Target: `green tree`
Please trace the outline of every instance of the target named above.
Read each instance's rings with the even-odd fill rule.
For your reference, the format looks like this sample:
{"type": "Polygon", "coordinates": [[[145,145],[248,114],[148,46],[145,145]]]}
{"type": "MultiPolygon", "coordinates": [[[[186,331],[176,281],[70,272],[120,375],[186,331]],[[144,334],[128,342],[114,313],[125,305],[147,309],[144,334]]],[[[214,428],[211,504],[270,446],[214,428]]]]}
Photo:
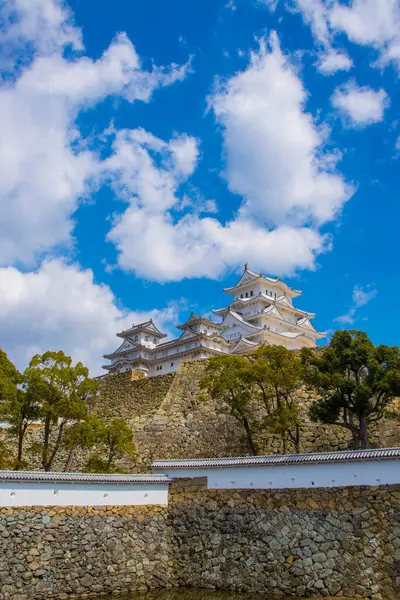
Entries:
{"type": "Polygon", "coordinates": [[[8,435],[16,437],[17,441],[17,456],[13,467],[17,470],[24,467],[23,452],[24,439],[29,426],[39,419],[39,405],[37,399],[33,396],[31,392],[19,387],[14,394],[9,394],[7,400],[0,405],[0,418],[9,424],[8,435]]]}
{"type": "Polygon", "coordinates": [[[22,382],[22,377],[12,362],[8,358],[6,353],[0,349],[0,403],[9,399],[17,393],[17,385],[22,382]]]}
{"type": "Polygon", "coordinates": [[[265,423],[269,431],[279,435],[282,441],[282,450],[286,454],[288,442],[292,443],[296,452],[300,452],[300,435],[302,424],[299,414],[297,395],[298,389],[302,382],[302,364],[300,359],[291,351],[282,346],[272,345],[264,345],[259,348],[249,358],[249,363],[245,375],[250,383],[254,384],[261,391],[261,397],[267,413],[265,423]]]}
{"type": "Polygon", "coordinates": [[[98,441],[100,448],[90,457],[85,469],[86,472],[100,472],[104,473],[119,472],[123,472],[122,468],[118,468],[116,463],[122,458],[127,457],[133,462],[136,457],[136,448],[133,437],[133,433],[124,420],[120,418],[116,418],[109,424],[102,427],[99,433],[98,441]]]}
{"type": "Polygon", "coordinates": [[[88,373],[88,369],[80,363],[73,365],[71,357],[65,355],[62,351],[56,352],[48,351],[41,355],[35,355],[24,373],[24,377],[27,393],[31,394],[39,406],[39,418],[43,424],[43,443],[36,446],[36,450],[41,452],[42,465],[45,471],[51,471],[56,456],[62,445],[64,435],[67,429],[82,421],[86,420],[88,416],[87,400],[90,395],[95,394],[98,388],[98,382],[90,379],[88,373]]]}
{"type": "Polygon", "coordinates": [[[250,404],[252,393],[252,387],[245,375],[247,374],[248,368],[248,361],[244,357],[227,355],[222,355],[209,358],[205,371],[205,375],[201,382],[201,388],[207,391],[213,399],[222,400],[229,409],[230,413],[241,425],[245,431],[248,446],[251,454],[255,455],[259,454],[254,439],[254,426],[251,419],[251,408],[250,404]]]}
{"type": "Polygon", "coordinates": [[[67,429],[65,433],[64,446],[68,451],[68,454],[64,470],[66,472],[71,472],[75,455],[78,450],[91,449],[97,444],[101,443],[103,438],[105,425],[104,421],[95,416],[89,414],[85,420],[76,423],[67,429]]]}
{"type": "Polygon", "coordinates": [[[0,440],[0,470],[4,470],[12,468],[13,464],[13,462],[8,448],[4,442],[0,440]]]}
{"type": "Polygon", "coordinates": [[[302,349],[302,361],[305,368],[305,380],[322,398],[311,406],[310,415],[313,420],[336,425],[347,429],[351,432],[354,446],[358,448],[367,448],[369,443],[368,438],[370,426],[384,416],[388,405],[393,397],[400,394],[400,348],[381,345],[375,347],[363,331],[335,331],[328,347],[320,355],[308,349],[302,349]]]}
{"type": "MultiPolygon", "coordinates": [[[[17,438],[17,456],[13,466],[18,470],[23,464],[23,442],[28,427],[37,417],[37,408],[35,403],[30,395],[26,393],[23,384],[23,377],[9,360],[5,352],[0,349],[0,420],[7,422],[9,426],[7,430],[8,436],[17,438]]],[[[9,459],[7,464],[11,464],[9,459]]]]}

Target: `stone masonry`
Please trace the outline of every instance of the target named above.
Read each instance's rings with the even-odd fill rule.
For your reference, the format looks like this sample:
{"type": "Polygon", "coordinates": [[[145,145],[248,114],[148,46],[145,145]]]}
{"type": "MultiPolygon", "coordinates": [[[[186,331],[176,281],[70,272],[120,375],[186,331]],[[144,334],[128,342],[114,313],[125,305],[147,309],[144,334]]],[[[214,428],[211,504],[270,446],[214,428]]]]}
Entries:
{"type": "Polygon", "coordinates": [[[265,593],[268,598],[330,596],[395,599],[400,597],[400,486],[270,491],[228,491],[218,490],[203,491],[202,481],[194,491],[191,481],[187,487],[180,480],[170,507],[170,518],[173,533],[176,582],[181,586],[265,593]]]}
{"type": "Polygon", "coordinates": [[[84,597],[88,594],[92,596],[102,593],[124,594],[132,590],[145,590],[167,586],[170,580],[170,545],[168,529],[168,516],[166,507],[68,507],[9,509],[0,509],[0,598],[30,599],[37,598],[56,598],[63,600],[71,595],[84,597]]]}
{"type": "MultiPolygon", "coordinates": [[[[133,429],[138,450],[138,461],[134,470],[148,470],[152,461],[156,459],[168,458],[237,456],[249,454],[243,431],[224,404],[204,397],[200,385],[206,361],[188,361],[181,364],[177,373],[159,376],[151,379],[132,380],[130,372],[103,378],[101,393],[96,409],[100,415],[108,419],[118,416],[123,417],[133,429]]],[[[304,425],[301,444],[303,451],[318,451],[348,449],[351,436],[345,429],[333,426],[325,426],[310,422],[307,411],[314,398],[308,390],[299,390],[299,400],[302,407],[301,414],[304,425]]],[[[377,424],[371,435],[371,442],[374,447],[400,446],[400,422],[384,419],[377,424]]],[[[261,426],[256,438],[260,453],[269,454],[282,452],[280,437],[265,432],[265,428],[261,426]]],[[[262,423],[263,411],[261,404],[254,399],[253,420],[258,424],[262,423]]],[[[397,398],[394,408],[400,411],[400,403],[397,398]]],[[[288,451],[293,452],[294,448],[289,447],[288,451]]]]}
{"type": "Polygon", "coordinates": [[[356,598],[393,599],[400,597],[400,486],[363,487],[276,491],[252,490],[206,490],[205,479],[179,480],[171,486],[169,507],[142,507],[26,508],[0,509],[0,597],[7,600],[44,600],[50,598],[86,597],[107,594],[122,595],[134,590],[143,591],[174,586],[266,593],[268,598],[337,596],[356,598]]]}

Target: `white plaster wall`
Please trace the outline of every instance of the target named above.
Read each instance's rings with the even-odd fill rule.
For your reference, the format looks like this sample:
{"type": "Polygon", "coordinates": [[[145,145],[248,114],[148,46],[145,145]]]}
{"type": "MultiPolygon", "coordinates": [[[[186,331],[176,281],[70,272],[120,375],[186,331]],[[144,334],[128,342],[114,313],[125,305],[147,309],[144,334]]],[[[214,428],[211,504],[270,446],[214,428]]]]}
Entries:
{"type": "Polygon", "coordinates": [[[245,466],[193,469],[153,468],[154,473],[165,474],[171,478],[208,477],[208,489],[269,489],[335,487],[349,486],[395,484],[400,483],[400,459],[387,459],[372,461],[350,461],[346,463],[330,463],[295,465],[279,466],[245,466]]]}
{"type": "Polygon", "coordinates": [[[93,506],[110,505],[114,506],[125,505],[168,505],[168,484],[116,484],[37,482],[0,482],[0,507],[25,506],[93,506]]]}

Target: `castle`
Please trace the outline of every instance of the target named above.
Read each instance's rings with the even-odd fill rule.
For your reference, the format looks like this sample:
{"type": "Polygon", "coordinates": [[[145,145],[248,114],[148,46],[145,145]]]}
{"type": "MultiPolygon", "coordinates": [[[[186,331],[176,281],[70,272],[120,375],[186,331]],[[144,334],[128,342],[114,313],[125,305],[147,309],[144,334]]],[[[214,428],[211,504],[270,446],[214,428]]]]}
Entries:
{"type": "Polygon", "coordinates": [[[326,334],[317,332],[309,320],[316,315],[293,307],[293,299],[302,293],[290,287],[278,278],[267,276],[250,269],[246,263],[242,276],[233,287],[224,288],[224,292],[233,298],[227,307],[212,311],[221,320],[220,324],[192,313],[185,323],[176,327],[183,332],[178,338],[165,342],[161,341],[167,336],[157,329],[152,320],[139,324],[117,334],[124,342],[112,353],[103,356],[112,362],[102,367],[111,374],[133,370],[140,371],[149,377],[176,371],[181,360],[198,359],[205,359],[221,353],[239,355],[253,350],[262,344],[282,345],[289,349],[298,349],[302,347],[316,347],[316,339],[323,338],[326,334]]]}

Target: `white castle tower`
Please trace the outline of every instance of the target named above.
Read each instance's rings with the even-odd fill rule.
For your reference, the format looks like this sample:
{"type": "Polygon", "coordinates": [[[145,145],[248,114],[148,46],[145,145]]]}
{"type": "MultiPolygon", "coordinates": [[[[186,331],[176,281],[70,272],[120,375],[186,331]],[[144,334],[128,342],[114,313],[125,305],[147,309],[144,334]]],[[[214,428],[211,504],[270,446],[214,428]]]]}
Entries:
{"type": "Polygon", "coordinates": [[[193,313],[183,325],[177,326],[183,333],[175,340],[159,343],[166,335],[159,331],[151,320],[133,327],[116,335],[125,341],[111,354],[103,356],[112,362],[102,367],[112,374],[132,370],[142,371],[149,377],[176,371],[181,360],[196,359],[204,359],[217,354],[242,354],[250,352],[262,344],[282,345],[289,349],[296,349],[316,346],[316,341],[327,334],[317,332],[310,321],[315,315],[294,307],[292,300],[302,293],[290,287],[278,278],[266,276],[249,269],[246,263],[242,276],[232,288],[224,288],[224,292],[232,297],[230,304],[225,308],[213,310],[214,314],[222,319],[219,324],[193,313]]]}

